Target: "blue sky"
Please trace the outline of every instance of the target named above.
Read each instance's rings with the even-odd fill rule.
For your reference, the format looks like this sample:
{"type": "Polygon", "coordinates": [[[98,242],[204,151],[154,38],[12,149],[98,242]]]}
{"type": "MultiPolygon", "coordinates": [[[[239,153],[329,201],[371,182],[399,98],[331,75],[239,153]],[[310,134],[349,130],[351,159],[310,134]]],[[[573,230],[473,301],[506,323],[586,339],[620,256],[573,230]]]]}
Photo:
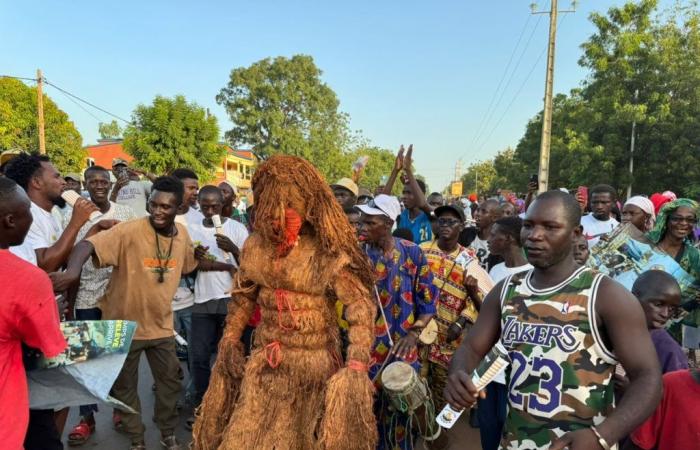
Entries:
{"type": "MultiPolygon", "coordinates": [[[[89,2],[84,0],[24,2],[0,0],[0,74],[33,77],[40,67],[48,80],[126,119],[138,103],[150,103],[155,95],[183,94],[218,116],[222,132],[232,127],[224,111],[213,98],[226,83],[230,70],[267,57],[311,54],[341,101],[341,109],[350,115],[352,128],[360,130],[375,145],[396,150],[400,144],[414,143],[416,165],[434,191],[444,188],[453,176],[456,159],[462,158],[464,166],[490,157],[503,148],[516,145],[528,120],[542,108],[548,16],[531,16],[528,0],[458,1],[279,1],[149,1],[89,2]],[[521,33],[523,37],[510,67],[521,61],[506,90],[493,96],[521,33]],[[502,98],[490,118],[486,113],[490,104],[502,98]]],[[[580,0],[577,12],[560,21],[556,57],[555,92],[565,92],[578,85],[587,73],[577,65],[581,44],[594,30],[587,18],[592,10],[605,11],[611,6],[623,4],[622,0],[580,0]]],[[[96,141],[98,121],[50,86],[45,91],[71,116],[87,145],[96,141]]],[[[92,111],[103,122],[112,119],[101,112],[92,111]]],[[[549,0],[540,0],[539,9],[549,9],[549,0]]],[[[569,8],[569,1],[560,0],[560,9],[569,8]]]]}

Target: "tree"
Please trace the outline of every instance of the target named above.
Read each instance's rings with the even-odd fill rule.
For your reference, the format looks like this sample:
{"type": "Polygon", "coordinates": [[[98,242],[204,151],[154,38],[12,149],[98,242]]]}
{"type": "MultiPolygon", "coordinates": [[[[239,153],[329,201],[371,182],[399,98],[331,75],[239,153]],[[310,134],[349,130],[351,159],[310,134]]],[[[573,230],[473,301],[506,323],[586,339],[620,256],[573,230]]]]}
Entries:
{"type": "Polygon", "coordinates": [[[99,122],[99,132],[102,139],[112,139],[121,138],[123,130],[119,125],[116,120],[113,120],[109,123],[105,123],[99,122]]]}
{"type": "MultiPolygon", "coordinates": [[[[590,18],[597,30],[582,46],[583,54],[578,63],[591,71],[579,88],[566,95],[557,95],[554,100],[552,139],[550,159],[550,187],[573,187],[606,183],[616,186],[622,194],[630,182],[634,193],[648,194],[669,189],[681,195],[696,197],[700,192],[700,99],[700,17],[696,2],[677,3],[669,12],[657,14],[657,0],[641,0],[610,9],[607,14],[593,13],[590,18]],[[633,177],[629,173],[631,131],[633,121],[636,125],[635,165],[633,177]]],[[[518,186],[524,186],[527,176],[537,170],[542,122],[541,111],[529,123],[510,160],[502,159],[496,166],[499,178],[515,181],[518,186]]]]}
{"type": "Polygon", "coordinates": [[[492,160],[488,160],[471,164],[461,178],[463,185],[463,193],[467,194],[472,193],[484,194],[493,192],[496,188],[494,181],[496,180],[497,174],[492,160]]]}
{"type": "MultiPolygon", "coordinates": [[[[37,117],[37,96],[36,89],[28,86],[18,80],[7,78],[0,78],[0,151],[17,148],[26,151],[38,151],[39,147],[37,117]]],[[[82,147],[82,137],[66,113],[61,110],[48,96],[44,94],[43,99],[46,150],[53,163],[61,173],[83,170],[87,153],[82,147]]]]}
{"type": "Polygon", "coordinates": [[[179,167],[191,168],[204,182],[212,179],[216,167],[220,164],[225,153],[225,148],[218,143],[219,130],[216,118],[207,114],[205,109],[194,103],[188,103],[183,95],[172,98],[156,96],[152,105],[138,105],[132,116],[132,125],[128,126],[124,133],[124,150],[136,159],[138,166],[153,173],[167,173],[179,167]]]}
{"type": "Polygon", "coordinates": [[[296,55],[290,58],[281,57],[264,59],[249,66],[232,70],[229,82],[216,97],[218,103],[225,107],[234,127],[224,134],[233,147],[248,146],[259,156],[265,158],[278,153],[304,157],[314,164],[330,181],[348,170],[346,152],[352,141],[348,128],[348,117],[338,110],[339,102],[335,93],[329,86],[321,81],[322,72],[315,64],[311,56],[296,55]]]}
{"type": "MultiPolygon", "coordinates": [[[[382,177],[388,177],[394,166],[396,155],[389,150],[367,145],[357,148],[348,154],[348,169],[350,169],[352,163],[362,156],[369,156],[368,164],[362,172],[358,185],[366,188],[373,192],[381,183],[382,177]]],[[[393,194],[398,195],[401,190],[401,184],[398,180],[394,185],[393,194]]],[[[345,176],[350,176],[350,170],[344,175],[345,176]]]]}

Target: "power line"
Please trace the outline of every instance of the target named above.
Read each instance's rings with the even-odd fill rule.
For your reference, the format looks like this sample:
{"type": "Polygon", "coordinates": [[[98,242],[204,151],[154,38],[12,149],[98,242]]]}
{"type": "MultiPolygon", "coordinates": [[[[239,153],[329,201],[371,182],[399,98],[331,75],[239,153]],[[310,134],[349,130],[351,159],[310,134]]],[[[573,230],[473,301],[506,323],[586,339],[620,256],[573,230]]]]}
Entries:
{"type": "MultiPolygon", "coordinates": [[[[497,102],[495,106],[489,115],[486,120],[486,124],[489,124],[494,114],[500,105],[514,77],[517,72],[522,61],[537,30],[541,21],[542,16],[539,16],[537,21],[530,34],[524,48],[519,57],[517,61],[515,66],[511,72],[507,82],[503,89],[501,90],[500,95],[497,102]]],[[[482,137],[483,139],[483,133],[480,137],[475,140],[474,144],[477,144],[482,137]]]]}
{"type": "Polygon", "coordinates": [[[515,45],[501,77],[488,105],[486,112],[484,114],[470,145],[471,148],[475,143],[482,131],[482,129],[485,125],[486,117],[491,113],[491,109],[496,98],[510,68],[510,66],[517,51],[530,21],[533,15],[528,15],[525,24],[522,29],[518,39],[515,45]]]}
{"type": "Polygon", "coordinates": [[[102,122],[102,119],[99,118],[81,104],[75,100],[73,98],[62,92],[61,92],[65,97],[73,103],[80,108],[99,122],[102,122]]]}
{"type": "Polygon", "coordinates": [[[43,80],[46,84],[51,86],[65,94],[90,106],[110,116],[122,121],[127,124],[131,126],[132,122],[121,117],[91,103],[81,98],[76,95],[69,92],[45,79],[43,80]]]}
{"type": "Polygon", "coordinates": [[[0,78],[6,78],[22,80],[37,82],[38,81],[36,78],[20,77],[8,75],[0,75],[0,78]]]}
{"type": "MultiPolygon", "coordinates": [[[[523,82],[501,115],[495,126],[491,130],[487,137],[480,145],[477,150],[477,154],[481,150],[491,137],[502,121],[505,117],[508,112],[515,101],[521,93],[546,52],[547,48],[546,46],[539,55],[523,82]]],[[[565,20],[566,16],[564,14],[559,22],[560,28],[565,20]]]]}

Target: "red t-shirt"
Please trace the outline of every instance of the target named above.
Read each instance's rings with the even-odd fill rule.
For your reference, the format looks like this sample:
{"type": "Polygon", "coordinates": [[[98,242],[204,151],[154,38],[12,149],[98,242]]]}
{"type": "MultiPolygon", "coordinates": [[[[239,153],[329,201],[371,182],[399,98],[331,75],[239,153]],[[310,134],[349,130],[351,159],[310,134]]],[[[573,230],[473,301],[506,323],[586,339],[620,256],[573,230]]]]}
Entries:
{"type": "Polygon", "coordinates": [[[28,424],[28,414],[29,408],[26,375],[23,364],[21,343],[40,350],[47,356],[55,356],[65,349],[66,342],[60,330],[57,306],[49,278],[43,271],[12,254],[7,250],[0,250],[0,430],[2,430],[1,448],[11,450],[22,449],[24,439],[28,424]]]}
{"type": "Polygon", "coordinates": [[[652,416],[645,421],[631,436],[632,441],[639,447],[646,450],[673,450],[698,448],[700,441],[700,384],[694,379],[689,370],[682,370],[668,373],[663,376],[664,392],[661,402],[652,416]]]}

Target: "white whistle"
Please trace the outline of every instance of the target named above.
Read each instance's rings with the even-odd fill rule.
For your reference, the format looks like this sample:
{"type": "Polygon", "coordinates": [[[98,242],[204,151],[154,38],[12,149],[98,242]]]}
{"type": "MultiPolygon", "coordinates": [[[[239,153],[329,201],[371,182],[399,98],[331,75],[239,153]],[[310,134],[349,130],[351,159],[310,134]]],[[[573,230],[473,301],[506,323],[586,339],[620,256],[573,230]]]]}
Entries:
{"type": "MultiPolygon", "coordinates": [[[[62,192],[61,197],[73,208],[75,204],[81,197],[79,194],[72,190],[69,190],[62,192]]],[[[92,212],[89,217],[89,220],[93,222],[100,218],[103,214],[99,211],[92,212]]]]}

